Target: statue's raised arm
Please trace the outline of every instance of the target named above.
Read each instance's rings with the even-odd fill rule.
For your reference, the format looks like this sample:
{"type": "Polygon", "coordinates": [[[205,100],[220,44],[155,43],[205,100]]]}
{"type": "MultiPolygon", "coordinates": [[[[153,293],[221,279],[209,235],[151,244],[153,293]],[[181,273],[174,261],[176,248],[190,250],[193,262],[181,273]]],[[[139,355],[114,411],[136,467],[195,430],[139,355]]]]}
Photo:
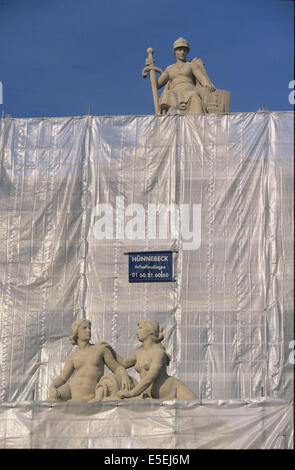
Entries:
{"type": "Polygon", "coordinates": [[[170,107],[177,107],[181,113],[194,113],[196,114],[217,112],[229,112],[230,92],[225,90],[221,90],[217,89],[208,76],[204,66],[204,62],[199,58],[195,57],[190,61],[186,61],[190,48],[189,43],[183,38],[179,38],[174,42],[173,51],[176,58],[176,62],[168,67],[163,71],[154,65],[154,60],[152,54],[154,49],[150,48],[147,51],[149,55],[146,61],[146,66],[143,72],[144,78],[149,72],[151,82],[156,114],[166,114],[170,107]],[[159,99],[157,90],[163,87],[165,87],[163,92],[159,99]],[[156,72],[160,73],[160,77],[156,78],[156,72]]]}

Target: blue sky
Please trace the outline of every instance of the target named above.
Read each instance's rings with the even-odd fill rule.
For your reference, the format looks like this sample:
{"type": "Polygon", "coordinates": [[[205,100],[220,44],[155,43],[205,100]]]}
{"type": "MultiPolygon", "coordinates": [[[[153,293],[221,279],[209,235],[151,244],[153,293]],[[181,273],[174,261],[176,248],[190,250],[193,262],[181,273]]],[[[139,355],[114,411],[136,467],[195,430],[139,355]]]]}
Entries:
{"type": "Polygon", "coordinates": [[[0,0],[0,80],[3,86],[3,102],[0,106],[0,110],[15,117],[32,117],[86,115],[89,107],[93,115],[142,115],[155,113],[149,79],[143,79],[140,74],[145,65],[146,49],[150,46],[154,48],[155,63],[163,69],[175,60],[172,50],[173,41],[181,36],[187,39],[191,46],[190,58],[197,56],[204,60],[208,74],[216,87],[231,91],[231,112],[257,111],[263,103],[270,111],[293,110],[288,100],[290,80],[294,79],[294,1],[284,0],[138,0],[0,0]]]}

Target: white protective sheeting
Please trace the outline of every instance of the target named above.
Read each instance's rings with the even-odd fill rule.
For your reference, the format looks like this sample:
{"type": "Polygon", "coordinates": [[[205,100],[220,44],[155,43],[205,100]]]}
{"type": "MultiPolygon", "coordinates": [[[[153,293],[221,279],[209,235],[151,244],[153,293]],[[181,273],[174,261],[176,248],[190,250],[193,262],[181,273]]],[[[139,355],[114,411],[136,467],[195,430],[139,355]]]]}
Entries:
{"type": "Polygon", "coordinates": [[[129,403],[123,402],[118,404],[113,402],[80,404],[67,402],[51,404],[45,403],[7,403],[0,406],[0,448],[69,449],[86,449],[97,448],[128,449],[132,448],[157,449],[285,449],[293,447],[293,420],[292,405],[281,399],[257,399],[246,402],[241,400],[218,401],[214,400],[205,400],[202,404],[198,402],[172,401],[162,402],[158,400],[129,403]]]}
{"type": "MultiPolygon", "coordinates": [[[[289,344],[293,337],[293,112],[288,112],[259,113],[112,117],[92,117],[29,119],[2,118],[0,148],[0,280],[2,293],[0,299],[0,399],[2,403],[45,400],[50,382],[58,375],[66,357],[73,348],[68,339],[73,319],[85,317],[92,321],[92,341],[106,340],[123,358],[139,346],[135,335],[138,320],[147,317],[156,318],[164,328],[166,349],[172,357],[168,372],[184,381],[200,398],[210,400],[259,400],[260,395],[289,402],[293,395],[293,367],[289,360],[289,344]],[[98,219],[97,204],[107,204],[118,211],[118,200],[126,207],[137,203],[146,215],[149,204],[201,206],[201,244],[196,250],[184,249],[184,238],[172,239],[169,230],[166,239],[149,239],[147,226],[137,228],[138,240],[117,238],[98,240],[95,229],[98,219]],[[178,250],[175,256],[176,282],[128,284],[127,251],[178,250]]],[[[240,447],[249,447],[247,431],[239,443],[240,447]]],[[[10,413],[16,416],[17,404],[10,413]]],[[[229,419],[235,431],[236,421],[229,419]]]]}

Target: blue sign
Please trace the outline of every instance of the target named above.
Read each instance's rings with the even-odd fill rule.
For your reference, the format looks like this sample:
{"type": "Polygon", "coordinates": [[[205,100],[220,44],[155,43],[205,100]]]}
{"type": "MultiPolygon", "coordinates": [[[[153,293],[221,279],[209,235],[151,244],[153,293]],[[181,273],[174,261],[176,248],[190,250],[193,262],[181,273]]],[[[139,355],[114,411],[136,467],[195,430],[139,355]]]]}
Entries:
{"type": "Polygon", "coordinates": [[[174,281],[173,276],[173,251],[145,251],[143,252],[129,252],[129,282],[161,282],[174,281]]]}

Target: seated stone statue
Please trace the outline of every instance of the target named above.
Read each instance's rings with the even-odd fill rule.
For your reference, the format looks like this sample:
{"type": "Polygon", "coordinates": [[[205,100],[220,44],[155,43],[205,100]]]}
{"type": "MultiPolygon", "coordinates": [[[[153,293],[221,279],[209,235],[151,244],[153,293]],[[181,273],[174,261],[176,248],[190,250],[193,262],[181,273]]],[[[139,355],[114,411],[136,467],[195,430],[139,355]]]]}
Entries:
{"type": "Polygon", "coordinates": [[[120,398],[130,398],[137,397],[141,395],[156,399],[171,399],[175,398],[187,400],[195,400],[196,396],[183,382],[167,374],[167,367],[170,361],[170,357],[161,343],[164,337],[162,330],[159,325],[159,323],[152,319],[144,319],[138,323],[137,338],[143,344],[141,348],[136,351],[124,360],[116,354],[117,359],[126,369],[134,366],[140,377],[140,381],[132,389],[119,392],[120,398]]]}
{"type": "MultiPolygon", "coordinates": [[[[115,381],[116,385],[116,391],[130,390],[134,385],[134,379],[129,377],[124,367],[120,366],[114,357],[111,347],[107,343],[103,342],[95,344],[90,344],[91,334],[91,322],[86,319],[83,319],[74,321],[70,338],[71,343],[78,346],[75,351],[68,356],[61,374],[53,381],[49,391],[48,401],[74,401],[79,402],[100,401],[101,397],[101,387],[96,388],[104,373],[104,364],[114,373],[113,379],[108,379],[110,384],[115,381]]],[[[112,386],[109,386],[109,391],[113,390],[112,386]]]]}
{"type": "Polygon", "coordinates": [[[202,60],[196,57],[190,61],[186,60],[190,47],[186,39],[180,38],[174,42],[173,51],[177,62],[169,66],[163,72],[157,67],[155,67],[152,59],[146,61],[147,66],[144,70],[143,76],[152,71],[162,72],[158,79],[155,78],[157,88],[159,89],[165,86],[164,90],[158,101],[160,114],[166,114],[170,107],[177,107],[181,113],[194,113],[198,114],[211,112],[229,112],[230,92],[223,90],[217,90],[209,78],[206,71],[202,60]]]}

